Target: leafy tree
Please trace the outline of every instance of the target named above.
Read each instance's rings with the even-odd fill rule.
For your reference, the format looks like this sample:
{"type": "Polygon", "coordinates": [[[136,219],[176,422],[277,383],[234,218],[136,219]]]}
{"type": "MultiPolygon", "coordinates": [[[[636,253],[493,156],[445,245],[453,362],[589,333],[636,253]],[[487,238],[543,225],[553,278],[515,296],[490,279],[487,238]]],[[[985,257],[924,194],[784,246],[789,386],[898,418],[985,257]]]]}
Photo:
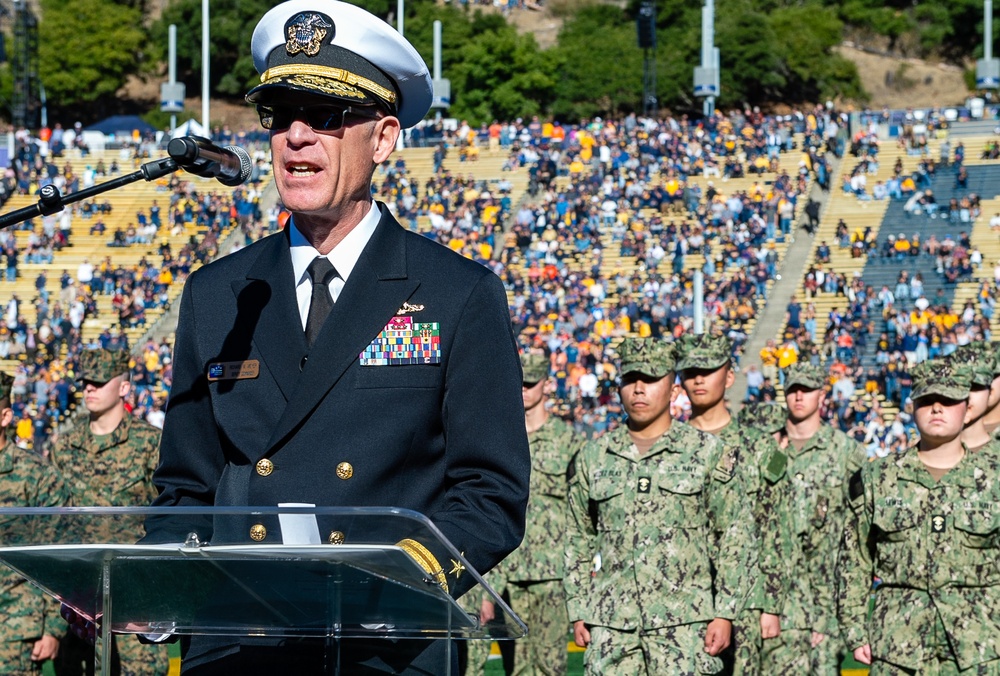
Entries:
{"type": "Polygon", "coordinates": [[[137,72],[148,40],[142,25],[142,12],[139,8],[106,0],[41,0],[41,19],[38,26],[39,38],[38,58],[40,79],[44,85],[51,108],[71,110],[83,106],[100,109],[111,100],[128,76],[137,72]]]}
{"type": "Polygon", "coordinates": [[[553,71],[557,78],[552,113],[570,119],[588,118],[603,113],[615,113],[642,108],[643,52],[638,48],[635,24],[620,8],[610,5],[594,5],[582,9],[565,23],[559,35],[558,44],[551,49],[553,71]]]}
{"type": "MultiPolygon", "coordinates": [[[[250,51],[250,36],[259,19],[274,4],[268,0],[212,0],[210,7],[209,28],[210,37],[209,62],[210,87],[214,93],[236,97],[240,96],[259,82],[250,51]]],[[[160,19],[151,28],[151,40],[157,60],[166,62],[167,57],[169,24],[177,24],[177,80],[185,83],[189,92],[200,92],[202,75],[202,0],[176,0],[166,7],[160,19]]]]}
{"type": "Polygon", "coordinates": [[[770,14],[770,27],[773,32],[778,55],[787,79],[787,84],[781,91],[782,98],[791,101],[813,101],[841,97],[863,100],[867,98],[861,86],[857,70],[853,63],[832,51],[834,47],[840,43],[843,27],[833,11],[816,3],[809,3],[801,5],[779,8],[770,14]]]}
{"type": "Polygon", "coordinates": [[[453,103],[449,114],[477,124],[488,122],[492,119],[510,119],[542,113],[553,84],[546,61],[539,51],[533,35],[520,35],[511,27],[505,24],[499,30],[482,32],[474,31],[477,37],[465,44],[461,51],[461,61],[450,69],[453,103]]]}

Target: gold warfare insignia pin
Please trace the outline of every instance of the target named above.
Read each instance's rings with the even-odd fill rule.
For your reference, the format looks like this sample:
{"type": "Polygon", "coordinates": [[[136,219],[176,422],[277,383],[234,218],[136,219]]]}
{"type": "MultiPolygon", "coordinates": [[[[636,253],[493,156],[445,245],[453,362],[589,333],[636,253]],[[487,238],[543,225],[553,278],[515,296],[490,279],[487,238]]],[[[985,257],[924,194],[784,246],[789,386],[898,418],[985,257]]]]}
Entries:
{"type": "Polygon", "coordinates": [[[931,516],[931,532],[936,533],[941,533],[945,531],[945,522],[946,524],[945,516],[941,514],[935,514],[931,516]]]}
{"type": "Polygon", "coordinates": [[[651,486],[651,479],[648,477],[639,477],[638,482],[638,493],[649,493],[651,486]]]}
{"type": "Polygon", "coordinates": [[[402,307],[398,310],[396,314],[397,316],[419,312],[424,310],[424,305],[412,304],[405,302],[402,307]]]}
{"type": "Polygon", "coordinates": [[[319,53],[322,43],[328,32],[326,29],[334,27],[327,17],[314,12],[303,12],[291,19],[286,25],[286,51],[290,56],[301,52],[308,56],[315,56],[319,53]]]}

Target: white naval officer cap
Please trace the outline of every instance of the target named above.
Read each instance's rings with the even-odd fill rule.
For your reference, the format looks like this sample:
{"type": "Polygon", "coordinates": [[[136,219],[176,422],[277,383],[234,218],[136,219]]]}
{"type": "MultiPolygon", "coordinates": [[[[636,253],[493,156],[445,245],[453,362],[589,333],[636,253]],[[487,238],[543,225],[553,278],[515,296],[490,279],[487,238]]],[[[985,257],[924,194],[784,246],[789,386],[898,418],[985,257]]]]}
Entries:
{"type": "Polygon", "coordinates": [[[252,51],[255,67],[261,75],[261,83],[245,96],[250,103],[273,104],[294,100],[294,92],[309,98],[333,99],[346,105],[379,107],[397,117],[404,128],[413,126],[426,115],[432,100],[432,83],[427,65],[412,45],[386,22],[359,7],[336,0],[290,0],[274,7],[261,18],[252,35],[252,51]]]}

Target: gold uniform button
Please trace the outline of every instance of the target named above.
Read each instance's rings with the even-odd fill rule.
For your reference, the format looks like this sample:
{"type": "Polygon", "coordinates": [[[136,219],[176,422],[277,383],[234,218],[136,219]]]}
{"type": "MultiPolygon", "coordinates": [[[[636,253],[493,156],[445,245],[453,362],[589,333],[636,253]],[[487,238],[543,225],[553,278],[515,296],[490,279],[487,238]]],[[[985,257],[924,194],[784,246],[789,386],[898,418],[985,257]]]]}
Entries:
{"type": "Polygon", "coordinates": [[[335,545],[339,545],[344,543],[345,537],[343,533],[339,531],[332,531],[328,537],[328,543],[335,545]]]}
{"type": "Polygon", "coordinates": [[[261,477],[266,477],[272,474],[274,470],[274,464],[270,459],[264,458],[256,462],[256,471],[261,477]]]}
{"type": "Polygon", "coordinates": [[[263,541],[266,537],[267,532],[265,527],[261,524],[256,524],[251,527],[250,531],[250,535],[251,539],[257,542],[263,541]]]}
{"type": "Polygon", "coordinates": [[[350,479],[353,475],[353,467],[350,463],[346,462],[342,462],[337,465],[336,472],[339,479],[345,480],[350,479]]]}

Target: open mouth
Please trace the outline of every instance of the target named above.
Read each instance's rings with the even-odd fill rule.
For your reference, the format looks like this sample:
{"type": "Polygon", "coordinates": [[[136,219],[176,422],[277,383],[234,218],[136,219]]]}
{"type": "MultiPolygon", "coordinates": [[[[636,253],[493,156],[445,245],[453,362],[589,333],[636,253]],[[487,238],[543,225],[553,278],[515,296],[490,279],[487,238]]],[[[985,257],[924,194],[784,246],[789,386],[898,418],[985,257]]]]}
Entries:
{"type": "Polygon", "coordinates": [[[293,176],[310,176],[320,172],[319,168],[314,165],[302,163],[295,163],[286,165],[286,171],[293,176]]]}

